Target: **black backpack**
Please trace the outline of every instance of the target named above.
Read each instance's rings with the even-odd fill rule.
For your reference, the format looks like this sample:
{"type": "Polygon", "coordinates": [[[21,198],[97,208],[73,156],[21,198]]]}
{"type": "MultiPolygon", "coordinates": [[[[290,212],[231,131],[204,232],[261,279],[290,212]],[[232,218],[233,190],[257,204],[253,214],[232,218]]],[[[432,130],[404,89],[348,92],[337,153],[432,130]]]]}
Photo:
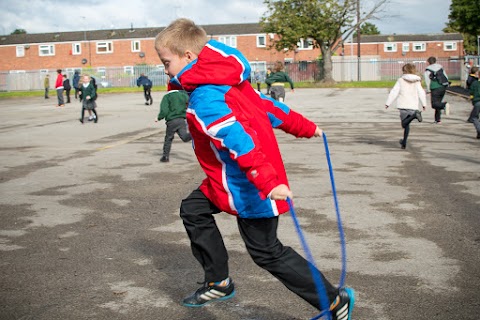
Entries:
{"type": "Polygon", "coordinates": [[[429,77],[431,81],[435,81],[437,82],[443,86],[447,87],[450,84],[448,78],[446,77],[442,68],[436,71],[431,70],[427,68],[428,71],[430,71],[430,73],[429,77]]]}

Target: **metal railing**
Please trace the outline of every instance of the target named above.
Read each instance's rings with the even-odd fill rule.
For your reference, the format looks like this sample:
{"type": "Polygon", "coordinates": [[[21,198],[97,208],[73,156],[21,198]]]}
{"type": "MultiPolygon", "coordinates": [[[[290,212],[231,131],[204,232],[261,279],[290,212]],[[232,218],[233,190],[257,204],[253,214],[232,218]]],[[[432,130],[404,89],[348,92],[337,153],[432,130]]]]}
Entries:
{"type": "MultiPolygon", "coordinates": [[[[415,59],[380,59],[364,57],[360,61],[355,57],[342,57],[334,56],[332,63],[332,73],[335,81],[376,81],[395,80],[402,75],[402,66],[408,62],[415,64],[420,75],[424,73],[426,66],[425,58],[415,59]]],[[[125,67],[91,68],[77,69],[82,74],[87,74],[95,77],[99,87],[135,87],[137,78],[143,73],[151,79],[154,86],[166,86],[169,77],[165,75],[163,66],[147,65],[139,65],[132,67],[125,67]]],[[[18,73],[0,72],[0,91],[25,91],[44,90],[44,82],[45,76],[48,72],[50,79],[50,89],[54,89],[55,80],[57,74],[55,70],[34,70],[18,73]]],[[[310,61],[290,62],[286,64],[286,71],[294,82],[313,82],[320,81],[322,77],[320,65],[322,61],[310,61]]],[[[450,80],[465,80],[468,74],[467,65],[478,65],[480,58],[471,56],[459,59],[439,59],[437,63],[442,64],[450,80]]],[[[264,63],[252,62],[252,72],[251,77],[254,82],[255,69],[262,74],[262,83],[267,69],[273,67],[273,63],[264,63]]],[[[72,83],[74,69],[66,69],[65,72],[72,83]]]]}

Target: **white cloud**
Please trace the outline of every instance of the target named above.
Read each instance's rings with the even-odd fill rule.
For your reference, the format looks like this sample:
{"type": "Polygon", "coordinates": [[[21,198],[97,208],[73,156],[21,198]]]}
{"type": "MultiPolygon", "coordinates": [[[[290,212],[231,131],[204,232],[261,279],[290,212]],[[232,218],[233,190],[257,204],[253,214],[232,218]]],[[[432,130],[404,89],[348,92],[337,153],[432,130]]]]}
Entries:
{"type": "MultiPolygon", "coordinates": [[[[0,33],[7,34],[18,28],[25,29],[29,33],[55,32],[105,29],[114,28],[129,28],[132,23],[136,28],[165,26],[177,17],[187,17],[202,25],[235,23],[258,22],[266,10],[262,0],[215,0],[211,1],[203,0],[180,1],[152,0],[121,1],[115,0],[83,0],[70,3],[56,0],[30,1],[11,1],[1,0],[2,6],[0,13],[1,28],[0,33]]],[[[371,20],[383,34],[398,33],[441,33],[448,19],[450,0],[391,0],[384,13],[380,15],[380,20],[371,20]]],[[[376,0],[363,0],[365,5],[376,0]]]]}

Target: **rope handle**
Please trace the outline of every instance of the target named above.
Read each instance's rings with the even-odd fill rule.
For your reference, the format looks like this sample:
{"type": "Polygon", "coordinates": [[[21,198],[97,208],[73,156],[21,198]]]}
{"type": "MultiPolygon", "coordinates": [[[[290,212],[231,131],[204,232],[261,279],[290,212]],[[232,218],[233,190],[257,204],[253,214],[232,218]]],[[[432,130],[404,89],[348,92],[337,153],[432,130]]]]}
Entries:
{"type": "MultiPolygon", "coordinates": [[[[287,197],[287,201],[294,224],[308,262],[316,288],[319,299],[321,310],[322,310],[320,314],[312,318],[311,320],[316,320],[326,316],[327,320],[331,320],[332,316],[330,310],[330,304],[326,290],[317,267],[316,267],[315,262],[296,215],[291,199],[287,197]]],[[[346,273],[346,246],[344,233],[338,202],[336,189],[328,144],[326,134],[323,132],[322,134],[328,166],[335,208],[341,246],[342,269],[339,284],[339,288],[343,287],[345,283],[346,273]]]]}

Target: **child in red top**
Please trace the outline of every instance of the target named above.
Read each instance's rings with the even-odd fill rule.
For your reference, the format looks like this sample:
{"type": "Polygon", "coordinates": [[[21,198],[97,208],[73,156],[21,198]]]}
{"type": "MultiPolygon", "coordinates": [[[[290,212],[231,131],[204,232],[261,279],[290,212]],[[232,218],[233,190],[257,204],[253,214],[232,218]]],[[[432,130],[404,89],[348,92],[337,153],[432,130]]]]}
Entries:
{"type": "MultiPolygon", "coordinates": [[[[296,136],[308,138],[322,136],[322,131],[312,122],[282,103],[267,97],[252,88],[247,79],[251,71],[247,59],[235,49],[213,40],[209,41],[204,30],[188,19],[177,19],[156,36],[155,47],[172,84],[187,91],[190,97],[187,112],[187,121],[193,142],[194,151],[206,176],[200,187],[192,192],[181,204],[180,214],[191,242],[192,252],[204,269],[204,285],[183,300],[183,305],[189,307],[199,307],[214,301],[225,300],[233,297],[235,293],[233,280],[229,277],[228,256],[222,237],[215,222],[214,215],[223,211],[236,216],[238,227],[247,249],[256,264],[268,271],[278,279],[288,288],[319,310],[319,299],[308,262],[293,249],[282,244],[277,237],[278,216],[289,210],[285,200],[292,197],[278,145],[272,128],[277,128],[296,136]]],[[[330,284],[320,272],[316,270],[323,280],[330,301],[333,319],[349,320],[353,304],[353,291],[349,289],[339,289],[330,284]]]]}
{"type": "Polygon", "coordinates": [[[57,92],[58,104],[57,106],[60,107],[64,107],[64,103],[63,92],[64,91],[63,80],[62,70],[58,68],[57,72],[57,76],[55,84],[55,87],[57,92]]]}

